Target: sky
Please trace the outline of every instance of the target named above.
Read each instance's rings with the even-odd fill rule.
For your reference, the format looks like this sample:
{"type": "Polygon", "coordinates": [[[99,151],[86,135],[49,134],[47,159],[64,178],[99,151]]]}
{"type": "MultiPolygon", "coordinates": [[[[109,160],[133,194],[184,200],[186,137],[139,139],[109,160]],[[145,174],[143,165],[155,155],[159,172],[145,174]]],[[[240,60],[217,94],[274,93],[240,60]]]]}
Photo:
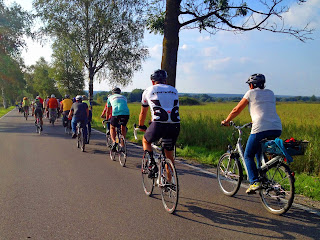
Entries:
{"type": "MultiPolygon", "coordinates": [[[[266,87],[274,91],[275,95],[304,96],[320,96],[320,0],[309,0],[301,6],[295,4],[291,6],[290,10],[284,17],[289,24],[295,27],[302,27],[309,23],[315,30],[312,36],[313,40],[309,40],[304,43],[293,37],[285,34],[278,34],[260,31],[252,31],[241,34],[236,34],[221,31],[214,35],[210,35],[205,32],[200,33],[196,30],[181,30],[180,35],[180,40],[178,56],[176,87],[180,93],[214,93],[243,94],[248,90],[248,86],[245,82],[252,73],[263,73],[266,77],[266,87]]],[[[162,47],[163,36],[145,33],[144,45],[148,47],[150,56],[142,65],[142,70],[136,73],[131,83],[121,91],[130,91],[137,88],[144,89],[151,85],[150,76],[154,70],[159,69],[161,65],[162,47]]],[[[27,65],[34,64],[40,57],[44,57],[50,63],[52,51],[49,44],[42,45],[26,38],[28,49],[23,51],[22,55],[27,65]]],[[[4,0],[6,6],[14,1],[28,11],[32,10],[32,0],[4,0]]],[[[104,81],[100,83],[95,80],[94,91],[109,91],[114,87],[104,81]]]]}

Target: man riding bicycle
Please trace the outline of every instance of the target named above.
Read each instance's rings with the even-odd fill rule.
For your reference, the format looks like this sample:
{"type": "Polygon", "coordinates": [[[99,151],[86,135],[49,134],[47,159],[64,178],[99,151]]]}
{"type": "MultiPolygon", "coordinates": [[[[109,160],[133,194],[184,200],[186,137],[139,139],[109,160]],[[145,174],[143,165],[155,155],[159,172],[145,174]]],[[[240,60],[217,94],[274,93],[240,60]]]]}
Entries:
{"type": "Polygon", "coordinates": [[[58,103],[57,99],[56,99],[54,94],[52,94],[50,99],[48,101],[47,105],[47,109],[49,113],[49,118],[50,124],[52,120],[50,120],[54,117],[57,117],[57,112],[59,104],[58,103]]]}
{"type": "MultiPolygon", "coordinates": [[[[105,106],[102,112],[100,117],[103,118],[104,118],[109,121],[111,119],[112,115],[112,106],[109,115],[106,114],[108,109],[108,102],[106,102],[105,106]]],[[[108,122],[107,125],[107,129],[108,129],[106,134],[109,135],[110,135],[110,122],[108,122]]],[[[108,99],[110,96],[112,95],[108,95],[108,99]]]]}
{"type": "Polygon", "coordinates": [[[76,132],[76,127],[78,122],[81,122],[82,127],[83,127],[85,139],[87,135],[87,128],[86,126],[88,118],[89,112],[87,104],[82,103],[82,97],[81,95],[77,95],[75,99],[76,99],[76,102],[72,104],[68,117],[70,120],[72,117],[71,126],[72,124],[72,129],[73,135],[72,133],[72,138],[76,138],[77,137],[76,132]]]}
{"type": "Polygon", "coordinates": [[[30,103],[27,97],[24,97],[22,103],[22,107],[26,115],[27,113],[28,115],[29,107],[30,103]]]}
{"type": "Polygon", "coordinates": [[[65,98],[62,102],[61,100],[60,107],[60,112],[62,112],[63,120],[62,118],[63,126],[66,127],[67,125],[68,117],[71,107],[73,103],[73,101],[71,100],[69,95],[67,94],[66,93],[65,98]]]}
{"type": "Polygon", "coordinates": [[[173,87],[166,84],[167,72],[163,70],[156,70],[151,76],[152,85],[143,92],[142,97],[142,102],[141,111],[139,117],[139,127],[142,131],[146,131],[143,140],[143,146],[144,152],[148,152],[151,158],[150,173],[150,177],[154,177],[158,169],[155,162],[151,145],[151,143],[158,141],[161,138],[168,139],[172,139],[172,145],[165,148],[165,154],[174,164],[174,146],[177,140],[180,130],[179,102],[178,91],[173,87]],[[150,112],[151,110],[152,121],[148,129],[145,125],[144,125],[148,111],[150,105],[150,112]]]}
{"type": "MultiPolygon", "coordinates": [[[[127,98],[119,93],[121,93],[121,92],[120,88],[115,87],[117,88],[112,89],[112,94],[109,98],[108,96],[107,105],[108,107],[106,116],[109,116],[112,112],[112,116],[110,122],[111,127],[110,130],[110,135],[113,142],[112,149],[112,151],[115,151],[117,146],[116,139],[116,132],[115,128],[120,124],[121,124],[121,133],[124,137],[125,139],[127,130],[126,128],[129,118],[129,109],[127,103],[127,98]]],[[[120,145],[121,147],[121,142],[120,145]]]]}
{"type": "Polygon", "coordinates": [[[87,104],[89,110],[88,123],[87,122],[89,134],[91,134],[91,129],[92,113],[92,106],[86,95],[83,95],[82,98],[83,99],[82,102],[83,103],[87,104]]]}
{"type": "Polygon", "coordinates": [[[36,116],[35,117],[35,125],[37,122],[37,117],[41,118],[40,119],[41,131],[43,130],[43,103],[41,103],[40,98],[41,97],[37,96],[33,105],[32,106],[32,115],[36,116]]]}
{"type": "Polygon", "coordinates": [[[271,90],[265,88],[265,76],[262,74],[254,74],[249,77],[246,83],[248,83],[250,88],[238,104],[231,112],[226,119],[221,122],[222,125],[228,126],[230,121],[240,114],[243,109],[249,104],[249,109],[252,120],[252,126],[251,133],[247,142],[244,157],[248,172],[250,184],[249,188],[245,192],[249,194],[253,193],[261,187],[261,184],[259,180],[257,166],[254,160],[256,154],[257,163],[260,163],[261,150],[261,140],[268,138],[275,138],[280,136],[282,131],[282,126],[281,121],[276,111],[276,102],[274,94],[271,90]]]}

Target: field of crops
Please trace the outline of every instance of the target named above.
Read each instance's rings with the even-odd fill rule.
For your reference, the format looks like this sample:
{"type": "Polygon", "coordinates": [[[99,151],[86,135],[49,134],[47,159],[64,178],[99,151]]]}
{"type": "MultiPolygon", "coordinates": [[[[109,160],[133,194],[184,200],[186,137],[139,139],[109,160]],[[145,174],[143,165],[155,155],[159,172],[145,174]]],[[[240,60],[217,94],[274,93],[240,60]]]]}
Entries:
{"type": "MultiPolygon", "coordinates": [[[[203,162],[215,165],[220,155],[226,150],[226,146],[233,141],[232,136],[232,129],[220,126],[221,120],[225,119],[229,113],[237,103],[212,103],[198,106],[180,106],[181,126],[181,132],[177,144],[181,149],[177,152],[184,157],[193,157],[195,156],[203,162]]],[[[304,172],[320,176],[320,104],[304,103],[277,103],[277,111],[282,121],[283,127],[282,139],[294,137],[296,140],[309,140],[309,145],[305,156],[294,157],[295,160],[291,167],[297,172],[304,172]]],[[[132,128],[133,123],[138,123],[138,118],[140,110],[140,104],[129,104],[130,112],[128,139],[133,141],[132,128]]],[[[244,124],[251,121],[247,108],[234,121],[239,124],[244,124]]],[[[102,112],[103,106],[95,106],[94,111],[95,126],[101,127],[100,113],[102,112]]]]}

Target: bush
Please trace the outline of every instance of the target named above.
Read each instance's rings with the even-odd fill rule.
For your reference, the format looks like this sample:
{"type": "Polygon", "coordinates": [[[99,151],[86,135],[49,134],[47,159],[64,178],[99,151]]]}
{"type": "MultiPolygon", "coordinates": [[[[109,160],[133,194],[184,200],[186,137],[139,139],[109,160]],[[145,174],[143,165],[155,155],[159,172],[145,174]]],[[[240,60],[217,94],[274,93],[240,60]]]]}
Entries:
{"type": "Polygon", "coordinates": [[[182,105],[199,105],[201,104],[200,101],[197,100],[197,99],[189,97],[180,97],[179,100],[179,104],[182,105]]]}

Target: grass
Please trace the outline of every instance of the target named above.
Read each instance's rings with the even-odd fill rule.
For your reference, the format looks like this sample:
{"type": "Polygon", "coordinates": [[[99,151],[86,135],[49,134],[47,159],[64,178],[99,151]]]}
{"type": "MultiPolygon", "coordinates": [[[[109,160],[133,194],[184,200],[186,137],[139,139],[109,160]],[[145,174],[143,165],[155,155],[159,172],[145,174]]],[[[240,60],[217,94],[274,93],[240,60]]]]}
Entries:
{"type": "Polygon", "coordinates": [[[6,109],[5,109],[2,107],[0,107],[0,117],[4,116],[6,114],[14,108],[14,106],[12,106],[10,107],[6,109]]]}
{"type": "MultiPolygon", "coordinates": [[[[218,159],[226,150],[228,144],[235,144],[236,137],[232,138],[232,128],[222,127],[220,125],[221,120],[225,119],[232,109],[236,106],[236,102],[228,103],[211,103],[195,106],[180,106],[181,126],[181,130],[177,144],[178,148],[177,150],[178,156],[189,159],[193,159],[205,164],[216,166],[218,159]]],[[[277,111],[282,121],[283,131],[281,138],[285,139],[293,137],[299,140],[309,140],[309,145],[304,156],[294,156],[294,162],[289,166],[296,174],[297,181],[296,182],[297,192],[315,199],[320,190],[319,182],[320,172],[320,120],[320,104],[312,103],[277,103],[277,111]],[[315,179],[315,184],[312,183],[315,179]]],[[[137,142],[133,137],[133,124],[138,122],[141,105],[138,103],[129,104],[130,112],[130,117],[128,125],[128,132],[127,137],[129,141],[137,142]]],[[[93,126],[103,131],[100,116],[104,106],[95,106],[93,117],[94,121],[93,126]]],[[[247,107],[234,121],[238,124],[244,124],[251,121],[247,107]]],[[[243,139],[244,144],[250,132],[247,130],[243,139]]]]}

